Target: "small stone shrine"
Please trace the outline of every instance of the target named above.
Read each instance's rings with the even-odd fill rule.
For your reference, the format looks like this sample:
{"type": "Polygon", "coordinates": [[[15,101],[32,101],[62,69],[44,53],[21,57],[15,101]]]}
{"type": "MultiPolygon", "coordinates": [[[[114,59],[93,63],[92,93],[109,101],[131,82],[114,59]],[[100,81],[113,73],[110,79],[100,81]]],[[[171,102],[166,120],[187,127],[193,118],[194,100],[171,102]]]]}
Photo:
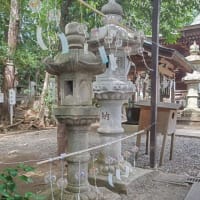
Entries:
{"type": "MultiPolygon", "coordinates": [[[[98,119],[98,110],[92,106],[92,82],[93,76],[101,73],[105,70],[105,66],[101,62],[93,53],[84,48],[84,44],[86,40],[85,36],[87,35],[87,27],[82,24],[73,22],[66,25],[65,32],[69,46],[69,53],[59,53],[53,58],[47,58],[45,61],[47,71],[51,74],[58,76],[58,95],[60,99],[60,104],[54,109],[54,113],[59,123],[65,124],[68,138],[67,153],[76,152],[88,148],[88,130],[90,125],[98,119]]],[[[88,163],[90,156],[89,152],[74,156],[72,156],[67,158],[68,165],[67,170],[67,174],[68,184],[64,191],[63,199],[68,200],[93,200],[100,199],[98,200],[114,199],[118,200],[119,196],[111,192],[104,188],[99,188],[91,186],[88,182],[88,163]]],[[[55,199],[59,199],[59,192],[55,199]]]]}
{"type": "MultiPolygon", "coordinates": [[[[106,72],[96,77],[96,80],[93,84],[93,90],[95,94],[95,97],[98,101],[100,105],[100,125],[98,129],[99,136],[102,144],[112,141],[121,137],[124,132],[121,124],[122,122],[122,108],[123,102],[128,100],[134,91],[134,86],[132,82],[126,79],[131,65],[128,59],[130,55],[139,53],[143,50],[142,46],[144,37],[143,33],[128,29],[121,26],[123,11],[121,6],[113,0],[109,0],[107,4],[102,7],[102,12],[105,16],[103,19],[104,26],[99,28],[95,28],[91,30],[91,36],[89,43],[90,50],[100,55],[102,62],[107,65],[106,72]]],[[[132,181],[131,174],[133,170],[132,166],[126,161],[128,155],[124,155],[126,158],[124,159],[121,152],[121,142],[118,142],[108,147],[105,147],[101,152],[96,164],[98,169],[97,180],[97,185],[105,185],[109,188],[121,192],[126,192],[126,185],[132,181]]],[[[93,177],[90,176],[90,181],[93,182],[93,177]]]]}

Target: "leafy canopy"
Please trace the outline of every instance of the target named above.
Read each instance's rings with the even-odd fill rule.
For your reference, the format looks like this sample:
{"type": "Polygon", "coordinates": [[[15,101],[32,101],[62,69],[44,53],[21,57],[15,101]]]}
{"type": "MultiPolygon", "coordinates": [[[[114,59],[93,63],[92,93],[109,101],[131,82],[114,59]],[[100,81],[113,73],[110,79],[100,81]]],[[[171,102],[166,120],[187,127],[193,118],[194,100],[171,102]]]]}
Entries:
{"type": "MultiPolygon", "coordinates": [[[[41,61],[45,56],[54,54],[57,50],[59,46],[59,42],[56,34],[57,28],[55,24],[47,20],[48,11],[55,8],[61,9],[63,26],[71,21],[83,22],[88,24],[89,28],[101,26],[101,16],[95,13],[91,10],[82,5],[76,0],[42,0],[42,7],[39,13],[33,13],[28,4],[30,0],[20,0],[20,30],[17,50],[14,57],[14,61],[19,73],[20,80],[27,81],[27,75],[29,75],[30,79],[34,79],[35,71],[44,72],[44,67],[41,61]],[[43,29],[43,38],[45,42],[49,47],[49,51],[44,51],[39,48],[36,42],[36,28],[39,24],[43,29]]],[[[195,16],[200,12],[200,0],[161,0],[160,27],[160,32],[168,42],[175,42],[178,37],[177,30],[190,23],[195,16]]],[[[135,27],[138,29],[143,30],[146,35],[151,35],[152,13],[152,0],[115,0],[122,5],[124,12],[124,24],[126,24],[130,27],[135,27]]],[[[2,76],[2,70],[7,58],[7,36],[9,23],[10,1],[0,0],[1,5],[0,8],[0,73],[2,76]]],[[[101,8],[108,0],[100,0],[96,1],[92,0],[86,0],[86,2],[95,8],[101,11],[101,8]]],[[[2,80],[1,76],[0,80],[2,80]]]]}
{"type": "MultiPolygon", "coordinates": [[[[197,14],[200,13],[200,0],[161,0],[160,21],[160,32],[163,36],[168,42],[175,42],[178,37],[177,30],[192,22],[192,21],[197,14]]],[[[152,0],[115,0],[122,5],[124,12],[124,24],[128,24],[131,27],[135,27],[144,31],[146,35],[151,35],[152,13],[152,0]]],[[[73,18],[85,21],[90,24],[94,27],[95,25],[99,26],[101,21],[99,16],[95,17],[95,15],[92,11],[85,7],[80,5],[78,1],[74,1],[69,9],[70,21],[73,18]],[[76,14],[81,12],[76,12],[78,8],[83,14],[76,14]]],[[[102,0],[96,1],[88,0],[86,2],[101,11],[102,4],[103,5],[108,1],[102,0]]]]}

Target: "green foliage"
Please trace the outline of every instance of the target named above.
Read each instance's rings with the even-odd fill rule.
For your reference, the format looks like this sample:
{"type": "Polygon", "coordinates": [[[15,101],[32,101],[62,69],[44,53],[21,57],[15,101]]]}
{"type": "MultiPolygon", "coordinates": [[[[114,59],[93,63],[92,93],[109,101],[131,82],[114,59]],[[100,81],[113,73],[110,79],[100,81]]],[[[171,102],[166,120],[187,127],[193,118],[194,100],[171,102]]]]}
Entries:
{"type": "Polygon", "coordinates": [[[54,106],[55,101],[53,95],[52,97],[52,92],[49,90],[48,90],[45,95],[44,101],[46,106],[48,109],[48,118],[51,118],[52,116],[53,104],[54,106]]]}
{"type": "MultiPolygon", "coordinates": [[[[3,67],[6,60],[5,59],[6,57],[5,56],[7,53],[7,44],[5,42],[1,41],[0,42],[0,86],[2,85],[3,79],[3,67]]],[[[1,91],[1,87],[0,88],[1,91]]]]}
{"type": "Polygon", "coordinates": [[[16,181],[17,179],[27,184],[32,182],[32,179],[23,174],[23,173],[32,171],[35,169],[31,167],[23,164],[21,164],[15,168],[7,168],[1,173],[0,174],[0,199],[3,200],[41,200],[46,199],[43,197],[31,192],[27,192],[24,194],[23,195],[18,193],[17,190],[17,185],[16,181]]]}
{"type": "MultiPolygon", "coordinates": [[[[94,13],[91,9],[87,8],[79,3],[78,0],[43,0],[40,12],[32,12],[28,4],[30,0],[19,0],[20,4],[20,30],[18,44],[15,56],[14,57],[15,64],[18,70],[18,77],[20,84],[27,84],[28,80],[36,80],[35,73],[40,73],[40,80],[42,80],[45,71],[44,66],[42,63],[43,58],[49,55],[53,55],[59,50],[59,40],[56,32],[60,30],[54,22],[48,22],[48,11],[55,8],[61,9],[62,14],[62,18],[64,21],[63,26],[71,21],[76,21],[86,23],[90,29],[94,27],[102,26],[102,17],[94,13]],[[37,25],[41,26],[43,30],[43,38],[45,43],[49,47],[48,51],[41,50],[36,41],[36,29],[37,25]]],[[[200,0],[162,0],[161,3],[160,26],[160,34],[170,43],[175,42],[180,35],[176,31],[190,23],[200,10],[200,0]]],[[[152,13],[152,0],[115,0],[123,6],[124,14],[124,23],[132,28],[135,27],[140,30],[143,30],[146,35],[151,35],[152,13]]],[[[2,76],[3,69],[7,55],[8,50],[7,45],[7,36],[9,23],[10,1],[0,0],[0,69],[0,73],[2,76]]],[[[87,0],[86,2],[95,8],[101,11],[101,8],[108,0],[100,0],[96,1],[92,0],[87,0]]]]}
{"type": "MultiPolygon", "coordinates": [[[[192,20],[200,10],[200,0],[192,0],[194,1],[186,0],[161,0],[160,27],[160,32],[166,40],[170,43],[175,42],[180,35],[176,33],[179,29],[188,24],[191,23],[192,20]]],[[[126,0],[122,1],[122,0],[117,1],[122,5],[124,12],[124,23],[131,27],[136,27],[136,28],[144,31],[146,35],[151,35],[152,15],[152,1],[148,0],[126,0]]],[[[94,14],[94,12],[84,6],[80,6],[80,4],[75,0],[70,6],[68,15],[72,17],[67,19],[70,21],[73,19],[79,21],[86,22],[90,25],[89,27],[101,26],[101,16],[94,14]],[[79,10],[79,12],[75,11],[79,10]]],[[[102,0],[97,1],[87,0],[86,2],[95,8],[101,10],[102,5],[103,5],[108,1],[102,0]]]]}
{"type": "MultiPolygon", "coordinates": [[[[188,24],[191,23],[196,14],[200,11],[200,0],[196,0],[192,1],[188,0],[163,0],[161,1],[160,22],[160,34],[165,38],[168,43],[174,43],[181,36],[177,32],[183,27],[188,24]]],[[[144,30],[145,34],[150,35],[151,35],[152,13],[152,6],[151,1],[147,0],[143,1],[139,1],[131,0],[130,2],[126,1],[123,1],[124,7],[124,8],[128,10],[125,12],[126,18],[127,21],[131,21],[134,25],[135,23],[136,28],[144,30]]]]}
{"type": "Polygon", "coordinates": [[[39,72],[40,78],[43,79],[45,69],[43,64],[42,63],[42,58],[46,56],[45,53],[40,50],[36,45],[32,45],[32,50],[28,49],[25,45],[19,45],[19,46],[16,51],[14,58],[14,62],[19,74],[18,81],[19,79],[20,84],[25,85],[26,85],[28,80],[35,80],[36,78],[36,72],[39,72]]]}

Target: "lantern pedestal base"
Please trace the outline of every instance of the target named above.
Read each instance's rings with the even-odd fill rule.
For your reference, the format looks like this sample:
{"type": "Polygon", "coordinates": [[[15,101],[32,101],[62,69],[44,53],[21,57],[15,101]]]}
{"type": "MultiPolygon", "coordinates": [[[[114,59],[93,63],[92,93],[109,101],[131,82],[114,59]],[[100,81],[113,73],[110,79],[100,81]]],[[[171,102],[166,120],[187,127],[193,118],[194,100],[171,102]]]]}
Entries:
{"type": "MultiPolygon", "coordinates": [[[[110,186],[108,182],[108,176],[101,175],[97,175],[96,178],[96,183],[98,187],[102,187],[103,186],[114,192],[115,192],[123,194],[128,194],[128,188],[130,184],[138,178],[148,173],[154,172],[152,170],[139,168],[133,168],[132,174],[131,172],[128,177],[121,176],[121,180],[119,180],[115,177],[117,176],[113,176],[113,183],[114,187],[110,186]]],[[[90,184],[94,185],[95,183],[95,181],[94,177],[89,175],[89,180],[90,184]]]]}
{"type": "MultiPolygon", "coordinates": [[[[103,187],[99,188],[95,188],[94,186],[90,186],[88,191],[83,193],[75,193],[64,190],[63,193],[62,199],[65,200],[97,200],[95,199],[102,200],[121,200],[121,199],[120,195],[117,194],[112,192],[109,190],[103,187]]],[[[58,189],[54,191],[54,199],[61,199],[61,190],[58,190],[58,189]]],[[[47,198],[45,199],[50,200],[52,199],[51,191],[46,191],[46,194],[44,194],[47,198]]]]}

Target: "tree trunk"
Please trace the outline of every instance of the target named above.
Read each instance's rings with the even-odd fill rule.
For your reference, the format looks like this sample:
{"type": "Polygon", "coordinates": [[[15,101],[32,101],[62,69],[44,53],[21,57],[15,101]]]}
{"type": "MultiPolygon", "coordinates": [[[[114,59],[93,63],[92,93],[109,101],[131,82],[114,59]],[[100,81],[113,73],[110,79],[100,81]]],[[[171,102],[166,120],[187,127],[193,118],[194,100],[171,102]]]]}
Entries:
{"type": "Polygon", "coordinates": [[[19,16],[19,1],[17,0],[11,0],[11,4],[10,17],[9,25],[8,36],[8,55],[12,57],[15,53],[15,52],[17,45],[18,36],[19,28],[20,17],[19,16]]]}
{"type": "Polygon", "coordinates": [[[4,97],[4,102],[2,110],[2,115],[4,119],[2,120],[8,121],[9,117],[9,109],[8,94],[8,90],[16,87],[16,82],[17,84],[15,73],[15,69],[13,61],[13,57],[15,53],[17,45],[18,36],[19,28],[19,24],[20,20],[19,13],[20,12],[19,7],[19,1],[17,0],[11,0],[10,5],[10,17],[9,21],[8,38],[8,57],[5,68],[4,69],[4,74],[3,81],[4,79],[3,88],[4,97]]]}
{"type": "Polygon", "coordinates": [[[40,108],[39,110],[38,117],[40,121],[40,126],[45,127],[45,98],[47,94],[48,90],[49,81],[50,75],[47,71],[45,74],[45,78],[43,86],[43,88],[40,101],[40,108]]]}
{"type": "Polygon", "coordinates": [[[65,25],[68,23],[66,22],[69,22],[71,16],[70,16],[68,11],[70,6],[71,5],[73,0],[63,0],[61,6],[61,15],[60,26],[62,31],[66,30],[65,29],[65,25]]]}
{"type": "MultiPolygon", "coordinates": [[[[67,148],[67,134],[65,124],[63,124],[57,123],[57,151],[58,155],[65,152],[67,148]]],[[[60,26],[62,31],[66,30],[65,29],[65,26],[69,20],[68,10],[71,4],[72,4],[72,0],[64,0],[62,1],[61,10],[61,19],[60,26]]],[[[58,95],[58,104],[60,104],[60,87],[58,83],[58,89],[57,87],[58,95]]],[[[56,82],[59,83],[59,81],[56,82]]]]}

